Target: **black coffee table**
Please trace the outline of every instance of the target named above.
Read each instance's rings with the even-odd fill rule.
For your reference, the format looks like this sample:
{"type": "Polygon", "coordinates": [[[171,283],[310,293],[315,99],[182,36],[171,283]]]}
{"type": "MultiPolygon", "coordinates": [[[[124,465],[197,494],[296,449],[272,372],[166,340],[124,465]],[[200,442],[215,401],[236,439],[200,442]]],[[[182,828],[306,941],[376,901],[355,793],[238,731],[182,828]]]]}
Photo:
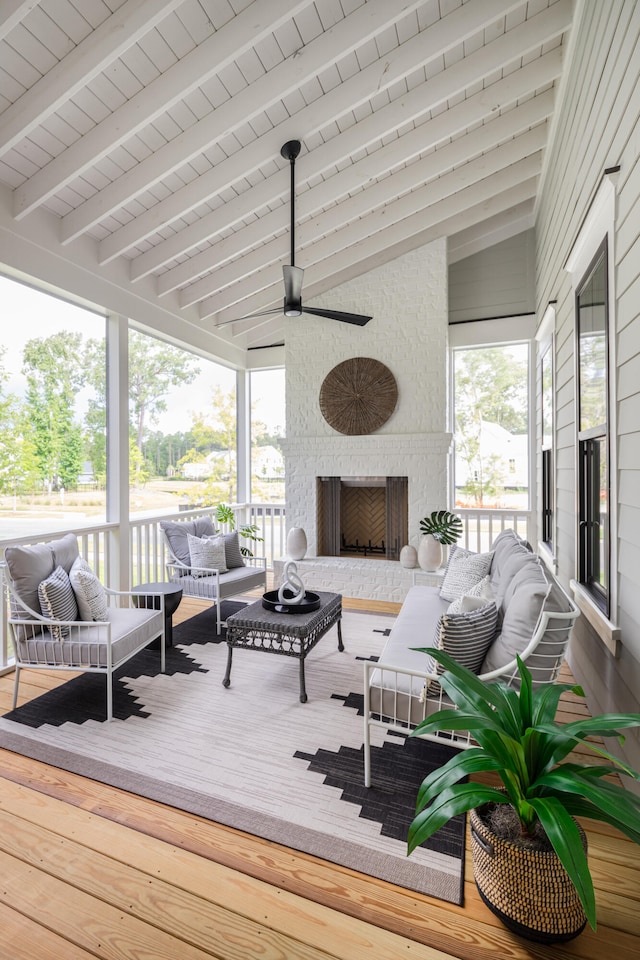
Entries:
{"type": "Polygon", "coordinates": [[[227,665],[223,685],[229,688],[233,653],[234,648],[252,649],[297,658],[299,662],[300,682],[300,702],[306,703],[306,698],[304,662],[307,655],[325,634],[336,624],[338,633],[338,651],[344,651],[341,629],[342,598],[339,594],[316,591],[321,603],[318,609],[306,614],[290,614],[274,612],[263,608],[262,599],[227,617],[227,630],[226,639],[228,650],[227,665]]]}
{"type": "MultiPolygon", "coordinates": [[[[132,590],[137,591],[164,594],[165,638],[165,647],[173,646],[172,635],[172,617],[181,602],[183,592],[181,587],[172,582],[150,582],[137,585],[132,590]]],[[[160,609],[160,597],[140,597],[134,598],[136,603],[140,607],[160,609]]]]}

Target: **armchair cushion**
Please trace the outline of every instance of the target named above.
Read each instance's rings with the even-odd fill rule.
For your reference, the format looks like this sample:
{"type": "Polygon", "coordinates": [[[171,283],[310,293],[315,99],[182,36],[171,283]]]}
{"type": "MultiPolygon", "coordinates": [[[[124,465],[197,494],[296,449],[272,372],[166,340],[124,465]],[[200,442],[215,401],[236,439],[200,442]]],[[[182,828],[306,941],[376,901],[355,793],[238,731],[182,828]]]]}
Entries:
{"type": "Polygon", "coordinates": [[[177,522],[161,521],[160,526],[166,537],[170,548],[176,558],[186,566],[190,566],[190,553],[187,537],[190,535],[202,538],[206,536],[213,536],[216,532],[211,517],[199,517],[194,520],[177,522]]]}
{"type": "MultiPolygon", "coordinates": [[[[36,613],[41,610],[38,589],[41,582],[49,577],[59,564],[68,573],[74,560],[78,555],[77,538],[75,534],[68,534],[59,539],[48,543],[24,546],[11,546],[6,548],[4,557],[14,590],[22,602],[32,611],[36,613]]],[[[17,619],[31,619],[30,614],[16,603],[12,596],[11,601],[11,616],[17,619]]],[[[26,636],[26,632],[16,625],[16,637],[26,636]]],[[[33,633],[33,628],[29,627],[29,634],[33,633]]]]}
{"type": "Polygon", "coordinates": [[[218,570],[221,574],[227,572],[225,553],[225,543],[222,536],[213,536],[202,538],[187,534],[187,539],[190,556],[189,562],[192,569],[192,577],[206,577],[211,570],[218,570]]]}
{"type": "MultiPolygon", "coordinates": [[[[43,616],[56,620],[73,621],[78,620],[78,608],[75,595],[68,575],[62,566],[57,566],[50,576],[42,581],[38,587],[38,593],[40,606],[43,616]]],[[[70,626],[51,626],[50,631],[55,640],[60,641],[70,634],[70,626]]]]}
{"type": "Polygon", "coordinates": [[[77,557],[72,566],[69,577],[77,602],[80,619],[86,621],[106,621],[108,608],[106,592],[88,562],[83,557],[77,557]]]}

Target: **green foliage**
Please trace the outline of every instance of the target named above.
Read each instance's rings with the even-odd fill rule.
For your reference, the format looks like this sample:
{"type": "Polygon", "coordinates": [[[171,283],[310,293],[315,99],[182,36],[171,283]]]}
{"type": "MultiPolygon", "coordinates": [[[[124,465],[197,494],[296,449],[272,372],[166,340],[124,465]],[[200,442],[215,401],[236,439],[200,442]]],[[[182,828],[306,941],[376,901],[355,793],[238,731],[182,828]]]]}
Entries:
{"type": "MultiPolygon", "coordinates": [[[[240,537],[257,542],[261,542],[265,539],[259,535],[259,527],[254,524],[245,524],[237,527],[236,515],[231,506],[224,503],[219,503],[216,509],[215,517],[218,522],[227,526],[231,532],[237,528],[240,537]]],[[[241,552],[244,556],[253,557],[253,552],[245,545],[240,545],[241,552]]]]}
{"type": "Polygon", "coordinates": [[[581,816],[603,821],[617,828],[636,843],[640,843],[640,797],[605,779],[613,771],[610,765],[576,764],[565,759],[578,744],[587,748],[613,764],[623,774],[640,781],[640,775],[587,737],[615,737],[623,741],[622,729],[640,726],[640,714],[611,714],[582,719],[562,726],[554,720],[560,697],[567,690],[584,697],[581,687],[562,684],[546,684],[534,689],[530,672],[518,657],[521,686],[519,692],[505,684],[484,682],[441,650],[430,648],[419,651],[431,655],[446,668],[439,682],[458,709],[442,709],[419,724],[412,735],[438,731],[469,730],[479,747],[462,751],[424,780],[417,796],[416,815],[409,829],[408,848],[410,853],[451,818],[486,803],[511,804],[518,813],[524,835],[531,835],[538,820],[575,886],[591,926],[595,929],[596,915],[593,885],[581,839],[572,817],[581,816]],[[472,782],[459,783],[468,776],[487,771],[497,772],[505,791],[472,782]]]}
{"type": "Polygon", "coordinates": [[[31,428],[40,478],[49,490],[75,486],[82,467],[82,448],[79,425],[74,422],[75,396],[85,383],[85,375],[80,360],[82,339],[80,334],[63,331],[44,339],[38,338],[26,342],[23,354],[23,371],[27,378],[26,413],[31,428]]]}
{"type": "Polygon", "coordinates": [[[422,534],[431,534],[436,540],[445,545],[450,545],[456,542],[462,534],[463,530],[463,526],[460,517],[445,510],[441,510],[432,512],[429,517],[423,518],[420,523],[420,529],[422,534]]]}

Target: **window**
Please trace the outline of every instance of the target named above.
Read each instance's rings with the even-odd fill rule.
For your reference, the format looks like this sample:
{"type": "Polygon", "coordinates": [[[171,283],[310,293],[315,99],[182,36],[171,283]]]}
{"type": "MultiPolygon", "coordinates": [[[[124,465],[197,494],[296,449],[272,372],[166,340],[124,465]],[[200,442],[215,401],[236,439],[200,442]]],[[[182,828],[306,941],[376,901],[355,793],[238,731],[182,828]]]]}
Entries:
{"type": "Polygon", "coordinates": [[[504,345],[458,349],[454,351],[455,459],[455,505],[462,508],[527,510],[529,503],[528,379],[529,347],[525,342],[504,345]]]}
{"type": "Polygon", "coordinates": [[[284,502],[284,457],[281,443],[285,434],[285,377],[283,368],[251,372],[251,500],[255,502],[284,502]]]}
{"type": "Polygon", "coordinates": [[[607,243],[605,238],[576,290],[576,323],[578,382],[579,552],[579,581],[587,587],[604,613],[609,614],[609,537],[609,460],[608,437],[609,433],[608,396],[608,322],[607,243]]]}

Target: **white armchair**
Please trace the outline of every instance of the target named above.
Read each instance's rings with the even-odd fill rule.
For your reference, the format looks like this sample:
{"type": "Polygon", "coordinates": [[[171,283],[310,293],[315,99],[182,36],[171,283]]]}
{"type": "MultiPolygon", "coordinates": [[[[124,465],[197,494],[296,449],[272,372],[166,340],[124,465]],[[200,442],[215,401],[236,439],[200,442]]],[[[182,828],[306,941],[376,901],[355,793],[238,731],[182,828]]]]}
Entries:
{"type": "Polygon", "coordinates": [[[107,685],[107,721],[113,718],[113,672],[153,640],[160,640],[161,671],[165,671],[165,636],[164,597],[161,593],[154,609],[135,606],[139,596],[157,596],[150,593],[115,591],[102,587],[84,563],[84,581],[91,585],[87,596],[70,596],[66,585],[74,570],[84,562],[79,557],[76,535],[69,534],[59,540],[33,546],[7,547],[2,565],[2,577],[9,601],[8,621],[15,659],[14,710],[17,704],[21,668],[104,673],[107,685]]]}
{"type": "Polygon", "coordinates": [[[207,600],[217,605],[217,630],[219,635],[222,626],[221,601],[260,587],[266,590],[266,558],[246,557],[241,554],[237,531],[220,535],[216,530],[210,517],[201,517],[194,520],[173,522],[163,521],[159,523],[167,554],[166,566],[168,579],[182,588],[183,596],[207,600]],[[193,564],[189,546],[189,537],[205,540],[218,536],[224,539],[224,565],[206,566],[199,562],[197,566],[193,564]]]}

